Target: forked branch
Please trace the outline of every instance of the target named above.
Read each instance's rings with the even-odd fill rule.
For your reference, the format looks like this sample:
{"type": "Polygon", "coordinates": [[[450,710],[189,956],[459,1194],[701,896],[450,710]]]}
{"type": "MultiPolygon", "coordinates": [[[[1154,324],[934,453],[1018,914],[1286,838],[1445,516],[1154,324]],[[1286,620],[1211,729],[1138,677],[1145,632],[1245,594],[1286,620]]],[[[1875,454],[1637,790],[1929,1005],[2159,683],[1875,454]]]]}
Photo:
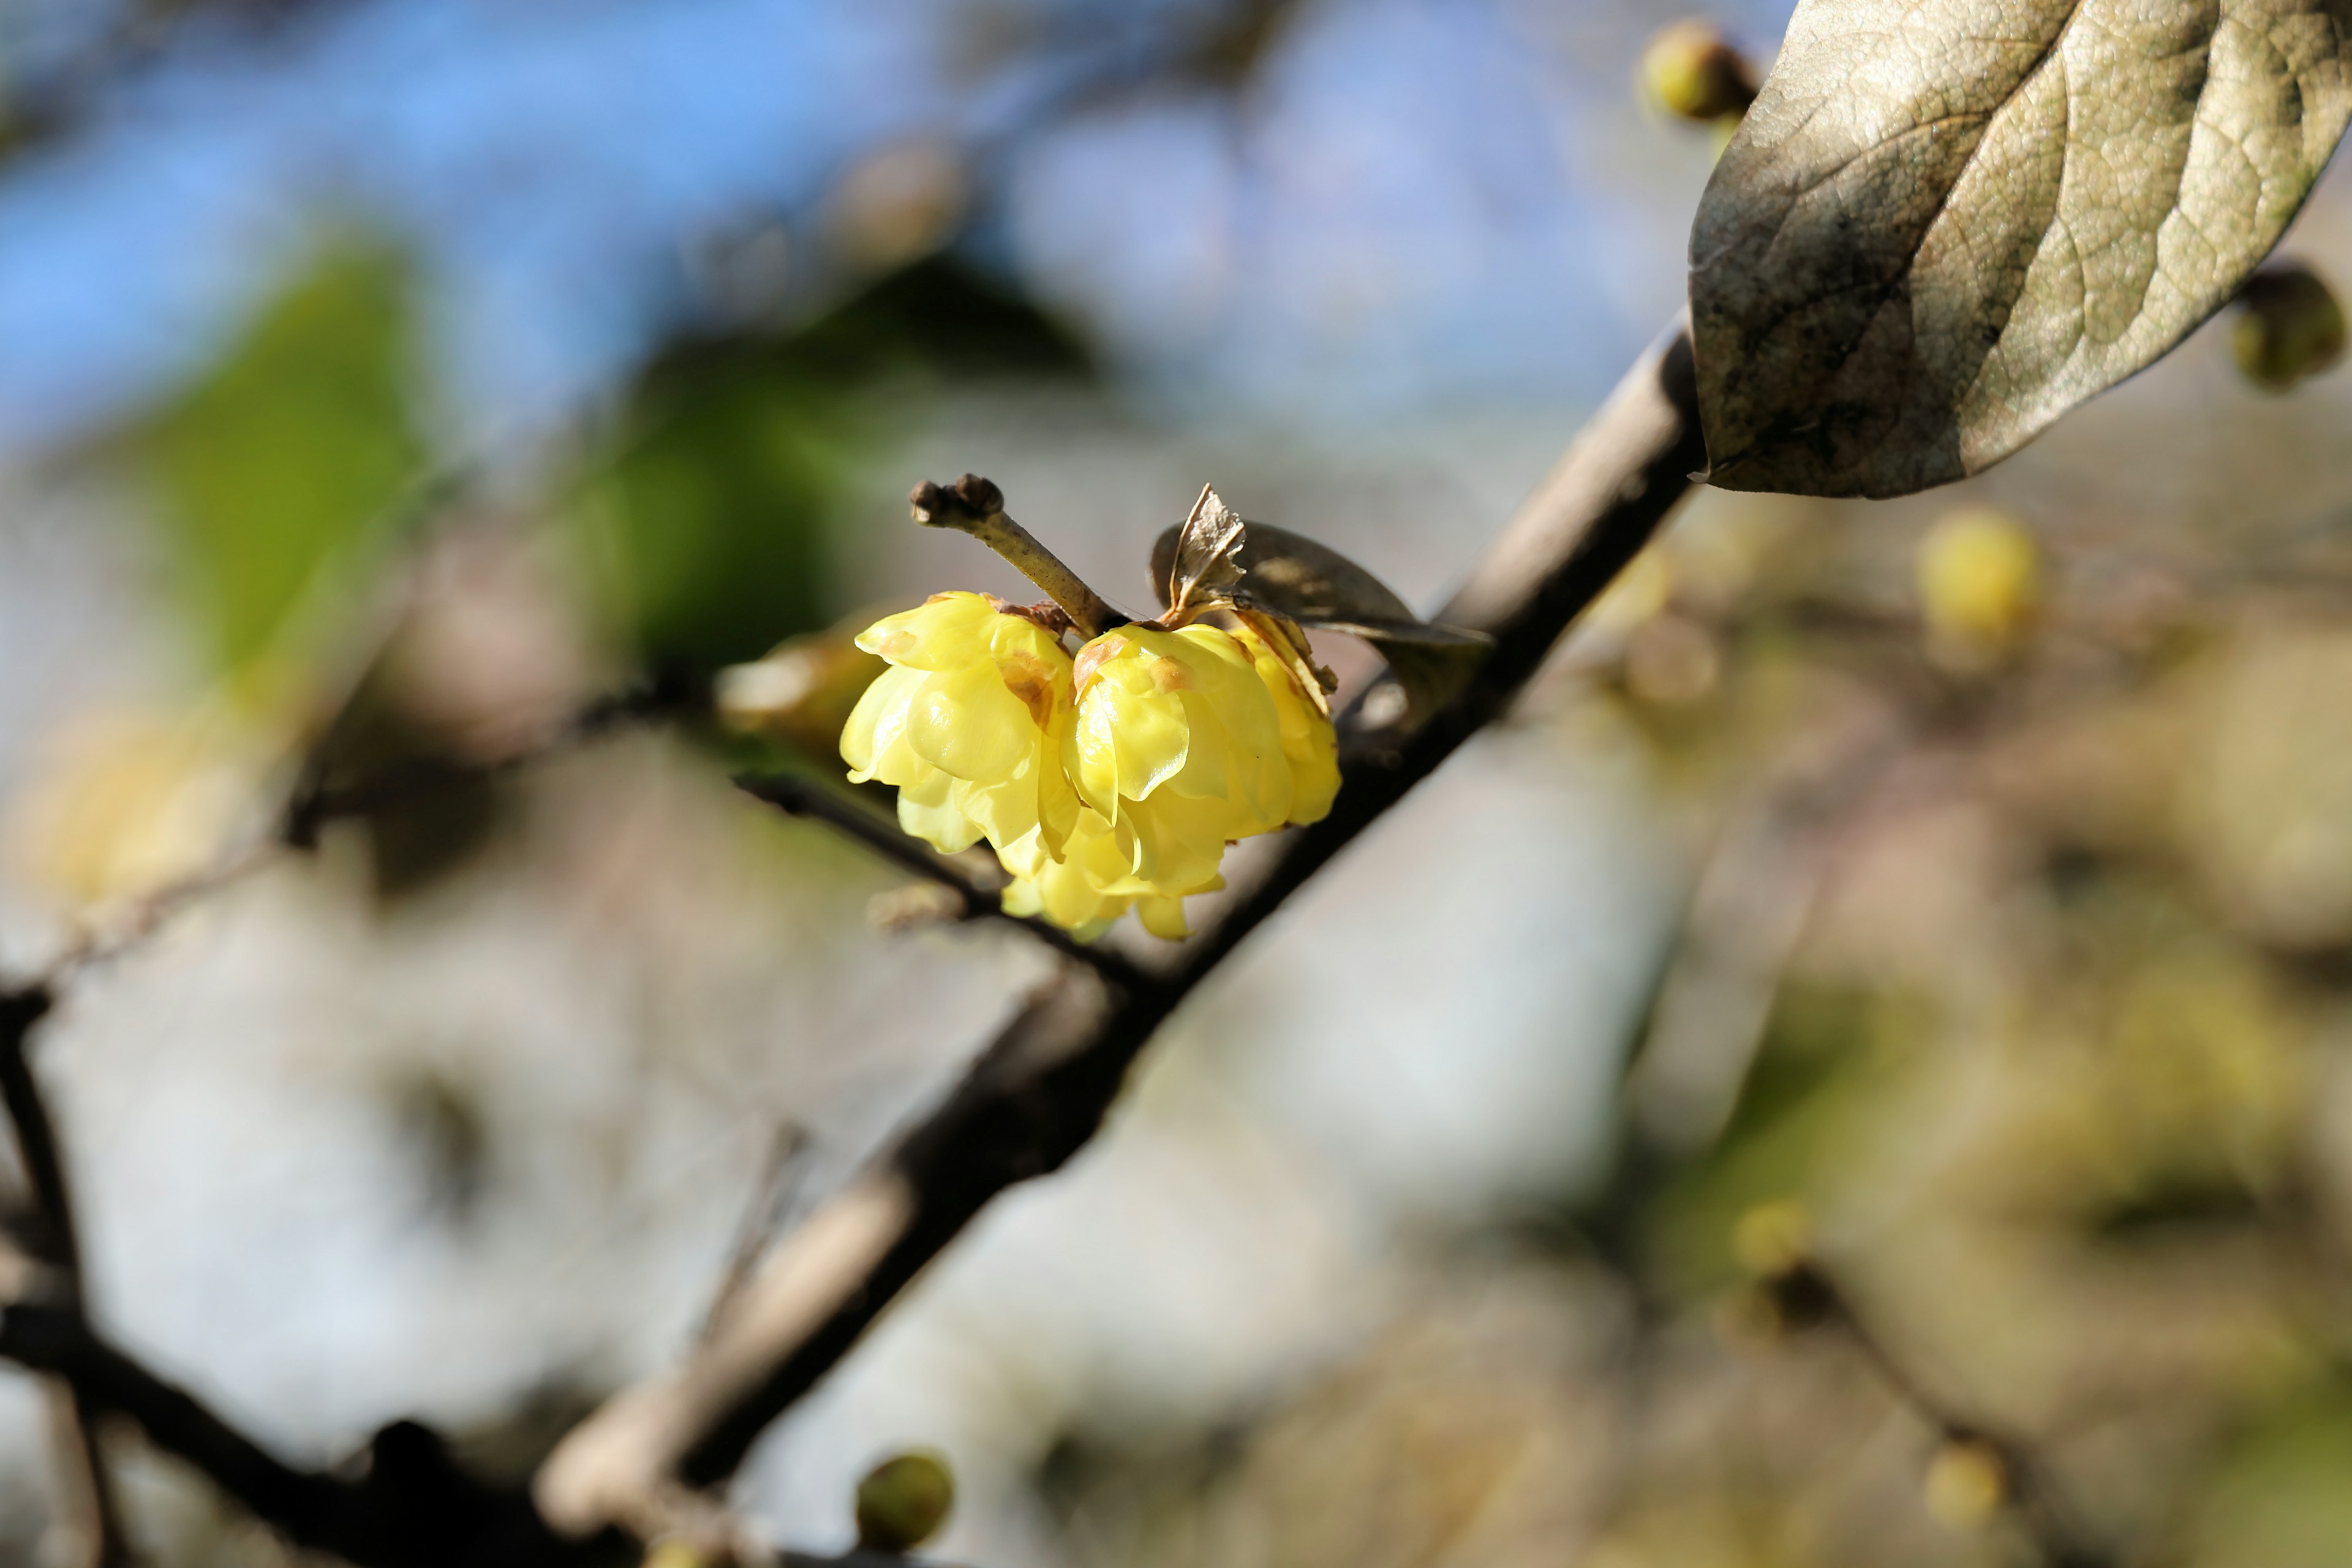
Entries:
{"type": "Polygon", "coordinates": [[[775,1250],[722,1329],[681,1368],[623,1394],[581,1426],[541,1469],[535,1491],[550,1521],[572,1531],[646,1521],[678,1487],[709,1488],[733,1473],[759,1433],[831,1371],[886,1306],[1005,1187],[1058,1168],[1096,1133],[1138,1055],[1186,996],[1308,879],[1509,704],[1569,626],[1645,543],[1703,464],[1687,335],[1679,326],[1639,363],[1526,505],[1441,618],[1493,636],[1494,648],[1467,689],[1416,732],[1362,736],[1332,813],[1289,837],[1262,879],[1186,950],[1171,976],[1127,983],[1096,971],[1071,970],[1028,1002],[940,1105],[903,1131],[869,1168],[775,1250]]]}

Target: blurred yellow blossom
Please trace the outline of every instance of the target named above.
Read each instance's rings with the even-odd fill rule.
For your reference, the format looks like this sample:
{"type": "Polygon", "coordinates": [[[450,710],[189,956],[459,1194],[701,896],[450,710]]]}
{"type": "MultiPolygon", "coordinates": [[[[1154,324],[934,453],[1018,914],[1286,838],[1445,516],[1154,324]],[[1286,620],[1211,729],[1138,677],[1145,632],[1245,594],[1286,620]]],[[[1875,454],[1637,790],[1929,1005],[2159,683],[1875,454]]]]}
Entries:
{"type": "Polygon", "coordinates": [[[211,867],[257,796],[272,753],[255,728],[215,702],[184,713],[128,710],[92,712],[71,721],[47,745],[28,786],[14,804],[7,826],[12,856],[40,880],[76,903],[94,904],[143,897],[211,867]]]}
{"type": "Polygon", "coordinates": [[[1945,1443],[1931,1461],[1923,1483],[1924,1501],[1931,1516],[1956,1531],[1979,1528],[1993,1516],[2010,1493],[2008,1468],[1998,1450],[1981,1439],[1961,1436],[1945,1443]]]}
{"type": "Polygon", "coordinates": [[[986,837],[1013,874],[1028,875],[1058,858],[1078,807],[1058,763],[1058,731],[1067,716],[1072,662],[1053,632],[976,593],[937,594],[920,607],[877,621],[856,643],[890,665],[860,699],[842,733],[841,751],[856,783],[877,779],[898,788],[900,825],[945,852],[957,852],[986,837]]]}
{"type": "Polygon", "coordinates": [[[1960,668],[1976,668],[1998,662],[2012,651],[2031,626],[2041,598],[2040,552],[2031,533],[2014,519],[1998,510],[1972,510],[1952,513],[1933,527],[1921,542],[1917,562],[1918,591],[1931,648],[1939,660],[1960,668]]]}

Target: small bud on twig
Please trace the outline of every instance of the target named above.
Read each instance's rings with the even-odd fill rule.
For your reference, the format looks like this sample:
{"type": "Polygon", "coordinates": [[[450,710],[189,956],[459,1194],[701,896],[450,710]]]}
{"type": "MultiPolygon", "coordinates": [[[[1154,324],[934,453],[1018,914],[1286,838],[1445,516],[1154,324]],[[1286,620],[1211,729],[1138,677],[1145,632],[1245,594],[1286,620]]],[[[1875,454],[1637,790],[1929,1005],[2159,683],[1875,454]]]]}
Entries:
{"type": "Polygon", "coordinates": [[[1642,79],[1653,100],[1672,114],[1696,122],[1711,123],[1743,115],[1758,94],[1759,87],[1753,68],[1715,26],[1695,18],[1674,23],[1656,35],[1643,54],[1642,79]]]}
{"type": "Polygon", "coordinates": [[[939,1533],[953,1509],[955,1489],[951,1472],[941,1456],[920,1450],[898,1455],[875,1468],[859,1482],[855,1500],[860,1550],[902,1554],[939,1533]]]}
{"type": "Polygon", "coordinates": [[[2333,366],[2342,358],[2347,345],[2347,321],[2340,304],[2325,280],[2302,263],[2288,261],[2268,264],[2247,280],[2238,297],[2239,313],[2232,331],[2231,346],[2237,363],[2247,379],[2265,390],[2282,393],[2333,366]]]}

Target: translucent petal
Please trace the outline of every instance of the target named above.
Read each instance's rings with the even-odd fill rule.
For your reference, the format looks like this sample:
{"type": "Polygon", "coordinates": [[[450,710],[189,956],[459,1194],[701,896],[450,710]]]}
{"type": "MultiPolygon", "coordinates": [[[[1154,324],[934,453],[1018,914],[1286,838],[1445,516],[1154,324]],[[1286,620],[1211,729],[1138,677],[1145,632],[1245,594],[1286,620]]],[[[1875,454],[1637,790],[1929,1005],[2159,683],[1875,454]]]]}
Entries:
{"type": "Polygon", "coordinates": [[[1036,730],[1027,709],[1006,689],[992,659],[933,672],[925,677],[908,706],[907,742],[917,755],[959,778],[983,784],[999,783],[1011,775],[1032,752],[1036,730]]]}
{"type": "Polygon", "coordinates": [[[881,656],[896,666],[935,672],[966,666],[989,658],[993,621],[1001,617],[985,595],[965,591],[936,595],[922,605],[882,619],[855,639],[860,649],[881,656]]]}
{"type": "Polygon", "coordinates": [[[1131,692],[1117,686],[1098,686],[1090,689],[1088,705],[1096,712],[1114,758],[1118,794],[1132,801],[1147,800],[1158,787],[1182,769],[1188,759],[1191,736],[1183,702],[1173,694],[1131,692]]]}
{"type": "MultiPolygon", "coordinates": [[[[867,745],[866,767],[852,769],[852,782],[866,782],[869,777],[900,787],[933,773],[934,765],[916,754],[908,744],[906,721],[910,703],[926,678],[920,671],[891,669],[879,676],[858,706],[865,709],[867,696],[874,700],[871,731],[858,738],[867,745]]],[[[852,724],[845,726],[845,749],[857,727],[854,710],[852,724]]]]}
{"type": "Polygon", "coordinates": [[[1140,923],[1153,935],[1169,940],[1181,940],[1191,934],[1183,914],[1181,900],[1154,896],[1140,899],[1136,906],[1140,923]]]}
{"type": "Polygon", "coordinates": [[[902,829],[947,853],[956,853],[969,847],[982,837],[982,826],[964,813],[954,801],[956,781],[942,772],[933,770],[922,781],[899,788],[897,809],[902,829]]]}

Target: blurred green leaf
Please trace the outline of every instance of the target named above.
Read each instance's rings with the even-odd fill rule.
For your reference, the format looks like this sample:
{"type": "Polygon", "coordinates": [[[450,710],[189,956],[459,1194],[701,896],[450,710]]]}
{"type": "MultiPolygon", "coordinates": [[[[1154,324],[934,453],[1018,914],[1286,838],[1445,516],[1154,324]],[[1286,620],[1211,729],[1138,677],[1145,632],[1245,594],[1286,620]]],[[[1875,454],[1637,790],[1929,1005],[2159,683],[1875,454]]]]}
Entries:
{"type": "Polygon", "coordinates": [[[781,637],[824,624],[829,599],[823,526],[865,432],[866,418],[839,386],[806,363],[789,341],[717,337],[677,344],[646,371],[635,392],[621,454],[583,492],[580,508],[600,592],[611,616],[656,667],[708,669],[757,657],[781,637]]]}
{"type": "Polygon", "coordinates": [[[260,312],[215,371],[129,434],[128,446],[156,482],[181,560],[180,579],[225,668],[243,668],[268,648],[323,567],[365,537],[413,478],[424,453],[411,413],[411,327],[406,272],[396,258],[383,250],[346,241],[329,248],[260,312]]]}
{"type": "Polygon", "coordinates": [[[574,509],[600,595],[614,626],[655,668],[704,672],[756,658],[786,637],[823,628],[841,611],[833,588],[825,531],[847,481],[933,386],[952,377],[1084,374],[1088,363],[1075,342],[1036,310],[950,260],[932,258],[887,276],[833,311],[791,332],[743,331],[681,339],[650,364],[634,387],[605,465],[574,509]]]}
{"type": "Polygon", "coordinates": [[[2189,1560],[2201,1568],[2334,1568],[2352,1558],[2352,1489],[2344,1479],[2352,1473],[2352,1401],[2340,1386],[2325,1394],[2294,1401],[2242,1435],[2231,1447],[2200,1510],[2197,1550],[2189,1560]]]}
{"type": "Polygon", "coordinates": [[[1920,1032],[1916,1009],[1900,999],[1871,992],[1792,982],[1783,987],[1723,1132],[1707,1152],[1669,1179],[1656,1199],[1653,1230],[1666,1275],[1687,1289],[1706,1289],[1735,1275],[1731,1242],[1738,1218],[1759,1204],[1804,1198],[1847,1152],[1852,1135],[1882,1111],[1887,1070],[1920,1032]]]}

